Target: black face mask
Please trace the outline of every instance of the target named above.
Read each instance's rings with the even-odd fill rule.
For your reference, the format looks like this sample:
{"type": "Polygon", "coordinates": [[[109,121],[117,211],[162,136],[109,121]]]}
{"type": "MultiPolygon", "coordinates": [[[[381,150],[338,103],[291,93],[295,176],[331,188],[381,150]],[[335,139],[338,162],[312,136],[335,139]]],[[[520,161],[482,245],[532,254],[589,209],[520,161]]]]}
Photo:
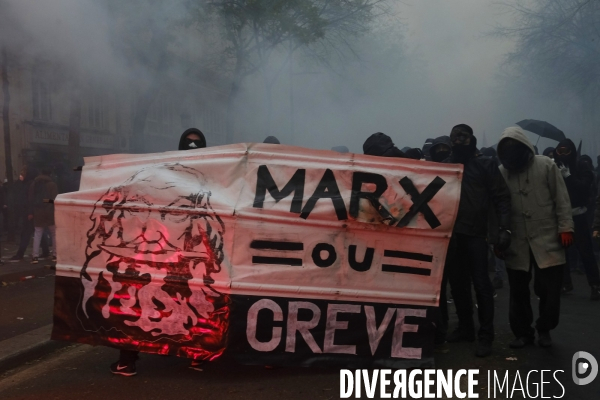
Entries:
{"type": "Polygon", "coordinates": [[[188,139],[190,138],[185,138],[184,141],[184,145],[186,150],[196,149],[199,148],[203,148],[204,146],[204,144],[202,140],[200,139],[196,140],[188,139]]]}
{"type": "Polygon", "coordinates": [[[449,149],[444,148],[439,150],[432,153],[431,156],[432,161],[437,162],[441,162],[448,158],[451,154],[451,150],[449,149]]]}
{"type": "Polygon", "coordinates": [[[475,155],[476,145],[473,140],[472,140],[470,144],[466,145],[453,145],[452,148],[452,152],[456,157],[459,160],[465,160],[475,155]]]}
{"type": "Polygon", "coordinates": [[[515,141],[515,144],[508,144],[503,146],[502,153],[499,157],[502,164],[507,170],[512,171],[520,171],[524,169],[529,161],[532,155],[531,150],[526,146],[520,143],[515,141]]]}

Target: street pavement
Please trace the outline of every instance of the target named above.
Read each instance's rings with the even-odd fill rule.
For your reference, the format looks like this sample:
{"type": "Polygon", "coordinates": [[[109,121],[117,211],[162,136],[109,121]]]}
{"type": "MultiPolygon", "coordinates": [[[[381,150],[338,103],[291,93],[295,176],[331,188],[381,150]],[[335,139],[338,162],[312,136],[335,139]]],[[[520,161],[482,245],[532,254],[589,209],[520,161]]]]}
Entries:
{"type": "MultiPolygon", "coordinates": [[[[111,375],[107,367],[119,357],[115,349],[82,345],[70,345],[23,364],[0,375],[0,400],[27,399],[138,399],[330,399],[339,399],[339,369],[285,368],[267,369],[263,367],[239,365],[228,360],[218,360],[206,366],[203,372],[191,370],[187,359],[143,354],[138,364],[138,375],[130,378],[111,375]]],[[[499,375],[509,370],[511,387],[518,370],[525,386],[527,373],[531,370],[565,370],[557,375],[564,389],[566,400],[590,400],[600,398],[600,376],[588,386],[576,386],[571,378],[571,360],[575,352],[583,350],[593,354],[600,362],[600,302],[589,301],[589,290],[584,276],[573,274],[575,290],[572,294],[563,297],[560,326],[553,332],[554,348],[544,349],[534,346],[519,350],[510,350],[507,345],[513,338],[508,325],[508,287],[498,290],[496,301],[496,338],[493,355],[484,359],[474,357],[475,343],[449,344],[436,354],[436,368],[453,370],[475,368],[480,369],[478,391],[482,400],[488,398],[487,370],[495,370],[499,375]]],[[[0,281],[7,283],[0,287],[0,347],[9,337],[13,340],[23,333],[50,324],[52,319],[53,287],[54,283],[53,272],[41,264],[33,266],[27,262],[0,266],[0,281]],[[37,277],[21,281],[20,277],[32,275],[37,277]]],[[[544,397],[560,396],[563,391],[558,385],[546,384],[544,397]]],[[[452,307],[451,329],[457,324],[452,307]]],[[[544,381],[552,381],[552,375],[546,374],[544,381]]],[[[512,398],[523,398],[519,391],[512,398]]],[[[537,299],[532,297],[535,313],[537,299]]],[[[3,256],[13,255],[5,250],[3,256]]],[[[529,386],[533,397],[534,387],[529,386]]]]}

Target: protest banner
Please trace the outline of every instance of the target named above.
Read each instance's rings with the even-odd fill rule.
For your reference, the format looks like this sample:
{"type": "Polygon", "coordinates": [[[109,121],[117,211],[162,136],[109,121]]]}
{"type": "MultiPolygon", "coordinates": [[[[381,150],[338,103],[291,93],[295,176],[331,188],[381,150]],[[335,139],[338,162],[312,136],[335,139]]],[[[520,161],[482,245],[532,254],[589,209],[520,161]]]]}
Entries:
{"type": "Polygon", "coordinates": [[[322,365],[412,367],[432,366],[434,323],[447,248],[458,209],[462,166],[340,153],[269,144],[237,144],[196,150],[139,155],[115,155],[86,158],[79,191],[60,195],[55,201],[58,254],[53,339],[210,360],[225,354],[245,363],[263,363],[273,365],[322,365]]]}

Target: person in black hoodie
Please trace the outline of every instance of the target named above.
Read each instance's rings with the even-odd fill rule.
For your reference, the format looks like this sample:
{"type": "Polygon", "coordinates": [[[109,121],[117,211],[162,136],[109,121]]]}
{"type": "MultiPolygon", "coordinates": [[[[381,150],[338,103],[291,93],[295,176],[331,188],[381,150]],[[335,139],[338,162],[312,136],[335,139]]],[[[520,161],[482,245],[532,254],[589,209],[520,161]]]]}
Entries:
{"type": "Polygon", "coordinates": [[[450,155],[452,150],[452,144],[449,136],[445,135],[437,138],[432,141],[432,145],[429,149],[429,159],[434,162],[442,162],[447,159],[450,155]]]}
{"type": "MultiPolygon", "coordinates": [[[[578,166],[577,150],[573,142],[568,138],[559,143],[555,151],[555,161],[564,179],[570,198],[575,229],[574,236],[574,247],[578,251],[584,267],[588,282],[591,288],[591,300],[600,300],[600,275],[593,251],[593,243],[589,223],[586,217],[587,207],[590,201],[594,178],[593,172],[587,168],[578,166]]],[[[564,271],[563,293],[567,293],[573,290],[569,266],[564,271]]],[[[573,258],[568,256],[567,264],[573,258]]]]}
{"type": "MultiPolygon", "coordinates": [[[[125,376],[133,376],[137,374],[135,362],[139,359],[139,351],[129,350],[120,350],[120,355],[118,360],[110,366],[110,370],[113,374],[125,376]]],[[[178,150],[192,150],[206,147],[206,140],[203,133],[198,128],[188,128],[181,136],[179,142],[178,150]]],[[[189,368],[201,371],[202,361],[193,360],[189,368]]]]}
{"type": "Polygon", "coordinates": [[[191,150],[199,148],[206,148],[206,140],[204,135],[199,129],[195,128],[188,128],[181,136],[179,142],[178,150],[191,150]]]}
{"type": "Polygon", "coordinates": [[[477,156],[476,139],[470,126],[462,124],[453,127],[450,136],[452,147],[452,155],[444,162],[464,164],[464,168],[458,212],[451,241],[448,250],[447,260],[448,276],[459,322],[458,328],[446,338],[448,342],[475,341],[475,334],[471,293],[471,280],[475,289],[477,299],[479,323],[478,342],[476,356],[483,357],[491,354],[494,335],[493,319],[494,315],[494,291],[487,272],[487,258],[488,216],[490,207],[493,207],[497,215],[499,228],[496,249],[500,252],[505,251],[510,245],[511,195],[495,161],[489,157],[477,156]]]}
{"type": "MultiPolygon", "coordinates": [[[[29,210],[29,188],[38,174],[36,169],[30,165],[22,168],[20,172],[19,180],[13,184],[13,201],[11,213],[13,212],[18,225],[20,226],[20,239],[17,253],[8,259],[9,262],[18,262],[22,261],[34,231],[33,217],[30,217],[29,210]]],[[[46,241],[42,240],[42,257],[48,257],[49,253],[48,245],[46,241]]]]}
{"type": "Polygon", "coordinates": [[[393,157],[406,158],[405,154],[395,146],[393,142],[389,136],[380,132],[376,132],[378,133],[373,134],[367,139],[363,145],[363,150],[364,154],[368,155],[388,157],[393,157]]]}

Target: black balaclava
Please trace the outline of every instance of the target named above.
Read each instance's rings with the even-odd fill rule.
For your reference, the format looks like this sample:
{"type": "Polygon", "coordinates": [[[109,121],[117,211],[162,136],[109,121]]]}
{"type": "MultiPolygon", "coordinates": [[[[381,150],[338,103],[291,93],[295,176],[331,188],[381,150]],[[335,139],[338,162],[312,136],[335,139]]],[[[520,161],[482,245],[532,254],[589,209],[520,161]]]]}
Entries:
{"type": "Polygon", "coordinates": [[[560,164],[568,166],[571,170],[575,170],[577,166],[577,150],[575,144],[569,139],[565,139],[559,143],[555,150],[555,161],[560,164]]]}
{"type": "Polygon", "coordinates": [[[263,143],[276,144],[280,144],[280,141],[274,136],[268,136],[263,142],[263,143]]]}
{"type": "Polygon", "coordinates": [[[514,172],[522,171],[527,165],[529,161],[533,158],[533,154],[530,148],[526,145],[517,140],[510,138],[506,138],[501,141],[498,147],[498,156],[502,165],[509,171],[514,172]]]}
{"type": "MultiPolygon", "coordinates": [[[[471,158],[475,156],[477,151],[477,141],[474,135],[471,127],[465,124],[460,124],[453,127],[450,135],[452,143],[452,152],[454,157],[456,161],[463,163],[467,161],[471,158]],[[461,131],[469,135],[470,137],[470,143],[466,145],[454,142],[452,132],[459,132],[461,131]]],[[[464,137],[467,135],[458,135],[464,137]]]]}
{"type": "Polygon", "coordinates": [[[583,155],[579,158],[579,162],[578,166],[580,170],[586,170],[593,171],[594,167],[592,159],[587,155],[583,155]]]}
{"type": "Polygon", "coordinates": [[[431,147],[429,148],[430,160],[434,162],[441,162],[448,158],[451,154],[452,146],[449,136],[445,135],[437,138],[433,141],[431,147]]]}
{"type": "Polygon", "coordinates": [[[189,128],[182,134],[180,138],[178,150],[191,150],[199,148],[206,148],[206,140],[203,133],[199,129],[195,128],[189,128]],[[197,140],[191,140],[186,137],[191,134],[196,134],[201,138],[197,140]]]}

